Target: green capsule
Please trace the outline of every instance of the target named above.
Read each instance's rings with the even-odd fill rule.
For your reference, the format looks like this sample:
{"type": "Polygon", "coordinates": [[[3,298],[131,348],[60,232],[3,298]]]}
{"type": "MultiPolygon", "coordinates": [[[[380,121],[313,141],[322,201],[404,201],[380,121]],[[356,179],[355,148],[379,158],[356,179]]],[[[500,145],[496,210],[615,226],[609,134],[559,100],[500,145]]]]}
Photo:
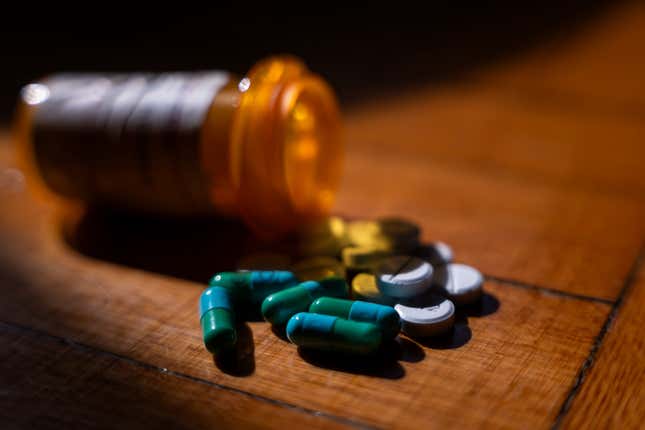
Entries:
{"type": "Polygon", "coordinates": [[[380,346],[382,337],[380,329],[376,325],[369,323],[346,320],[335,316],[302,312],[293,316],[289,321],[286,328],[287,337],[293,343],[303,348],[350,354],[370,354],[376,351],[380,346]]]}
{"type": "Polygon", "coordinates": [[[315,300],[309,308],[309,312],[313,313],[331,315],[353,321],[366,322],[377,325],[381,330],[383,335],[383,339],[392,339],[397,336],[400,330],[400,319],[399,315],[393,307],[368,302],[347,300],[329,297],[322,297],[315,300]]]}
{"type": "Polygon", "coordinates": [[[289,288],[270,295],[263,301],[261,309],[264,319],[274,325],[281,325],[286,323],[294,315],[299,312],[307,311],[311,303],[317,298],[324,296],[348,297],[348,288],[344,279],[337,277],[330,277],[317,281],[306,281],[294,287],[289,288]]]}
{"type": "Polygon", "coordinates": [[[236,343],[237,337],[235,327],[235,318],[229,292],[224,288],[216,286],[207,288],[200,297],[199,311],[204,343],[208,351],[214,354],[226,349],[230,349],[236,343]]]}
{"type": "Polygon", "coordinates": [[[296,285],[298,281],[294,274],[289,271],[252,271],[248,272],[222,272],[215,275],[209,282],[209,287],[218,286],[226,289],[235,303],[248,303],[254,306],[259,306],[265,298],[271,294],[289,287],[296,285]]]}

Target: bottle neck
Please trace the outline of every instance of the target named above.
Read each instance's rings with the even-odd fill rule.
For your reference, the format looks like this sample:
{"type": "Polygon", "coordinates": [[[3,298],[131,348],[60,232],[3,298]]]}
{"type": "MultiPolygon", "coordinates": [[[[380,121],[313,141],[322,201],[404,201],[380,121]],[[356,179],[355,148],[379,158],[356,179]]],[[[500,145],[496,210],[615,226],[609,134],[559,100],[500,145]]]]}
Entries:
{"type": "MultiPolygon", "coordinates": [[[[266,60],[256,65],[239,84],[236,92],[233,86],[227,86],[232,92],[221,91],[217,98],[227,102],[232,108],[231,115],[213,122],[214,133],[221,137],[217,124],[228,124],[227,142],[222,150],[204,151],[204,159],[213,178],[212,200],[220,211],[236,210],[259,234],[274,235],[287,231],[304,221],[324,215],[331,209],[335,192],[339,183],[342,163],[342,144],[340,134],[340,115],[332,90],[318,77],[310,73],[302,63],[291,58],[279,57],[266,60]]],[[[219,117],[222,111],[213,108],[219,117]]]]}

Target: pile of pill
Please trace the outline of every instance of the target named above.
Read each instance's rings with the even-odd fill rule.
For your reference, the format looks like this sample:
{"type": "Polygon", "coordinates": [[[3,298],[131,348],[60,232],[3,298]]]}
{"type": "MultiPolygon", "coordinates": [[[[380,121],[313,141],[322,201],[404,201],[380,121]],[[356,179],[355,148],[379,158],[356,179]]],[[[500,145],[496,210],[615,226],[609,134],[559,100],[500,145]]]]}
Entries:
{"type": "Polygon", "coordinates": [[[420,243],[420,229],[409,221],[393,218],[370,221],[360,220],[347,222],[335,216],[302,229],[290,242],[293,253],[267,253],[248,255],[239,262],[236,272],[224,272],[214,275],[200,299],[200,319],[205,346],[211,353],[216,353],[233,348],[236,342],[236,319],[251,312],[260,312],[264,319],[284,334],[294,344],[302,348],[350,354],[371,354],[379,350],[383,343],[393,339],[401,332],[412,338],[422,338],[444,334],[454,326],[455,307],[477,303],[482,295],[483,275],[468,265],[453,263],[453,250],[443,242],[420,243]],[[291,255],[299,259],[292,264],[291,255]]]}

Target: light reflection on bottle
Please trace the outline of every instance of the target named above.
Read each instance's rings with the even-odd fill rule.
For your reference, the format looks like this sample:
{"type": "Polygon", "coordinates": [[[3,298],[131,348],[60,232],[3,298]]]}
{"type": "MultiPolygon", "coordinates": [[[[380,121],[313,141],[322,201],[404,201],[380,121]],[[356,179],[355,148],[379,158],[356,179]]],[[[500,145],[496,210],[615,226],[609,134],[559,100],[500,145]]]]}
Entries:
{"type": "Polygon", "coordinates": [[[36,105],[40,104],[48,99],[50,95],[50,90],[46,85],[35,83],[24,86],[21,92],[21,97],[24,102],[29,105],[36,105]]]}
{"type": "Polygon", "coordinates": [[[239,91],[241,92],[245,92],[250,88],[251,82],[249,78],[248,77],[244,77],[239,83],[238,86],[239,91]]]}

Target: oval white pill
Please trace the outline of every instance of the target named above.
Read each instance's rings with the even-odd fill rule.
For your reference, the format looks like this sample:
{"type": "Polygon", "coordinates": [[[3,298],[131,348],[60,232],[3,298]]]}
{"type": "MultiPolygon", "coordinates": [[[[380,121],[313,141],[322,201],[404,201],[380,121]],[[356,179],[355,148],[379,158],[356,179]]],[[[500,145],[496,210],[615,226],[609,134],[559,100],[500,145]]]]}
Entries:
{"type": "Polygon", "coordinates": [[[394,307],[401,319],[401,326],[404,333],[412,337],[424,337],[436,335],[443,333],[450,329],[454,324],[455,305],[448,299],[442,299],[432,306],[424,307],[412,307],[398,304],[394,307]]]}
{"type": "Polygon", "coordinates": [[[432,265],[427,262],[415,257],[403,256],[394,256],[386,259],[379,265],[376,276],[378,289],[385,295],[395,298],[408,298],[418,296],[428,290],[431,284],[433,270],[432,265]]]}
{"type": "Polygon", "coordinates": [[[482,294],[484,279],[482,274],[476,269],[470,266],[463,264],[448,264],[445,269],[445,273],[441,274],[446,277],[441,280],[440,284],[444,290],[446,295],[457,304],[469,304],[474,302],[480,298],[482,294]]]}

